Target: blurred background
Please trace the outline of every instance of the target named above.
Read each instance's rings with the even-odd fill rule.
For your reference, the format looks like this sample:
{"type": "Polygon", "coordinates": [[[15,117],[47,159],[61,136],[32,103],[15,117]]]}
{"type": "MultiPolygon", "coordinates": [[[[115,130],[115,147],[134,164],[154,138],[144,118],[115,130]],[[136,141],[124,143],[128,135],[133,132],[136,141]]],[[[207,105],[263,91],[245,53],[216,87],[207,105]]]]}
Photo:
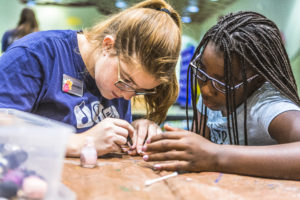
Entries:
{"type": "MultiPolygon", "coordinates": [[[[180,93],[176,103],[169,111],[167,119],[168,123],[182,128],[186,128],[186,123],[185,119],[186,113],[184,108],[186,99],[186,70],[194,50],[204,34],[220,17],[231,12],[242,10],[256,11],[266,16],[275,22],[280,29],[292,66],[299,90],[300,78],[300,24],[298,20],[300,20],[300,0],[204,0],[166,0],[181,14],[183,25],[183,35],[181,56],[177,66],[177,70],[178,80],[180,84],[180,93]]],[[[0,0],[0,37],[2,38],[4,32],[17,26],[20,14],[24,7],[28,7],[34,10],[39,26],[40,30],[61,29],[72,29],[79,30],[90,27],[100,20],[104,19],[105,17],[128,7],[135,3],[140,2],[139,0],[0,0]]],[[[142,105],[134,104],[134,117],[137,118],[142,116],[144,112],[142,105]]]]}

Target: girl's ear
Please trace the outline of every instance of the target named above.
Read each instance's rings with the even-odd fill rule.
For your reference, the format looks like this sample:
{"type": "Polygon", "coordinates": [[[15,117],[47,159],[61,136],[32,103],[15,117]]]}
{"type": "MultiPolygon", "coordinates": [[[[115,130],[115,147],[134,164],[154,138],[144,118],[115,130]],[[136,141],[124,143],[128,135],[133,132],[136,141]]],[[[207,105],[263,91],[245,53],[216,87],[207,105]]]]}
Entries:
{"type": "Polygon", "coordinates": [[[114,37],[110,35],[106,35],[103,40],[102,45],[103,50],[109,52],[107,51],[111,51],[113,49],[115,41],[114,37]]]}

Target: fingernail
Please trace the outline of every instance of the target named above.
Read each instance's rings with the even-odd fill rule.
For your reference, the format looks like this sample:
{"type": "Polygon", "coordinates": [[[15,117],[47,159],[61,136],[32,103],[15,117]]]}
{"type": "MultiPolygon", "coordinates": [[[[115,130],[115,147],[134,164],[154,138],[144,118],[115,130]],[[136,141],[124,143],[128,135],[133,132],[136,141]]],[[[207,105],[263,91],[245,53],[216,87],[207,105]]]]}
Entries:
{"type": "Polygon", "coordinates": [[[142,149],[142,151],[147,151],[147,147],[145,146],[143,146],[142,149]]]}
{"type": "Polygon", "coordinates": [[[143,158],[145,161],[149,159],[149,156],[148,155],[144,155],[143,158]]]}
{"type": "Polygon", "coordinates": [[[139,149],[137,150],[138,154],[141,154],[143,152],[141,151],[143,150],[139,149]]]}
{"type": "Polygon", "coordinates": [[[149,139],[145,142],[148,144],[152,143],[151,142],[151,140],[149,139]]]}
{"type": "Polygon", "coordinates": [[[159,164],[155,164],[154,167],[155,170],[160,170],[161,169],[161,165],[159,164]]]}
{"type": "Polygon", "coordinates": [[[130,149],[130,150],[134,150],[135,148],[135,146],[131,146],[130,149]]]}

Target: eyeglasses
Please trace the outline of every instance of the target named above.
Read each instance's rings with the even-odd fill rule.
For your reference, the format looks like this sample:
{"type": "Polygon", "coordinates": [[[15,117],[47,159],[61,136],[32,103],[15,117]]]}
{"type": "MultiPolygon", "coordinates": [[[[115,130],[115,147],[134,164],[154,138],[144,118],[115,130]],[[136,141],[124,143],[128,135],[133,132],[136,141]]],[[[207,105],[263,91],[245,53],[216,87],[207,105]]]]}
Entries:
{"type": "Polygon", "coordinates": [[[128,92],[134,92],[136,96],[137,95],[146,95],[155,94],[157,92],[156,89],[157,88],[151,89],[136,89],[132,86],[125,82],[129,82],[131,81],[126,81],[121,78],[120,71],[120,59],[118,55],[118,81],[117,81],[113,84],[120,89],[120,90],[128,92]]]}
{"type": "MultiPolygon", "coordinates": [[[[226,93],[226,84],[214,78],[213,78],[206,73],[202,70],[197,67],[197,64],[195,64],[195,61],[197,58],[195,60],[190,63],[190,64],[192,67],[192,71],[195,76],[202,81],[205,82],[208,80],[210,80],[212,84],[213,87],[220,92],[225,94],[226,93]]],[[[232,87],[228,86],[227,87],[228,88],[231,90],[233,90],[237,89],[243,85],[245,83],[243,82],[240,83],[232,87]]],[[[247,82],[249,82],[253,80],[254,79],[260,75],[257,74],[247,79],[247,82]]],[[[199,62],[201,62],[200,59],[199,62]]]]}

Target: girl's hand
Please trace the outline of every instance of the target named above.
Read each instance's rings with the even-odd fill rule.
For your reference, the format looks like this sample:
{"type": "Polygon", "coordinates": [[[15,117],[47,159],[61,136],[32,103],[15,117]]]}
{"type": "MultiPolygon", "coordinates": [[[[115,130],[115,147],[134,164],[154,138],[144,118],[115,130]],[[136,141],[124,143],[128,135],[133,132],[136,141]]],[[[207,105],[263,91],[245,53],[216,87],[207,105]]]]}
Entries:
{"type": "Polygon", "coordinates": [[[131,124],[126,121],[121,119],[111,118],[106,118],[87,131],[83,133],[77,134],[73,134],[70,138],[67,148],[67,153],[66,151],[67,156],[75,157],[79,157],[81,150],[85,144],[85,137],[89,136],[93,137],[98,156],[100,156],[112,152],[121,152],[121,146],[127,143],[128,136],[132,137],[133,135],[134,129],[131,124]]]}
{"type": "Polygon", "coordinates": [[[174,131],[175,129],[171,127],[164,127],[170,130],[174,130],[171,132],[165,132],[151,138],[151,142],[147,142],[142,149],[147,153],[142,157],[147,161],[172,161],[167,163],[155,164],[154,168],[158,170],[181,171],[211,171],[215,169],[216,163],[216,153],[218,145],[214,144],[203,137],[194,133],[182,130],[180,131],[174,131]]]}
{"type": "Polygon", "coordinates": [[[132,125],[135,129],[135,131],[132,138],[132,142],[131,151],[127,152],[131,155],[135,155],[136,153],[140,154],[144,153],[142,151],[142,148],[145,142],[146,141],[150,139],[154,136],[162,133],[162,131],[160,127],[155,123],[149,120],[145,119],[140,119],[132,122],[132,125]]]}
{"type": "Polygon", "coordinates": [[[133,135],[134,129],[131,125],[131,124],[126,121],[121,119],[111,118],[106,118],[103,120],[91,129],[89,135],[93,136],[94,137],[95,145],[98,155],[103,155],[112,152],[121,152],[121,145],[123,145],[127,143],[127,137],[133,135]]]}

